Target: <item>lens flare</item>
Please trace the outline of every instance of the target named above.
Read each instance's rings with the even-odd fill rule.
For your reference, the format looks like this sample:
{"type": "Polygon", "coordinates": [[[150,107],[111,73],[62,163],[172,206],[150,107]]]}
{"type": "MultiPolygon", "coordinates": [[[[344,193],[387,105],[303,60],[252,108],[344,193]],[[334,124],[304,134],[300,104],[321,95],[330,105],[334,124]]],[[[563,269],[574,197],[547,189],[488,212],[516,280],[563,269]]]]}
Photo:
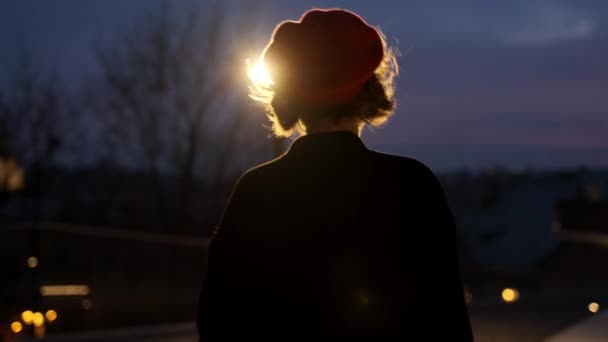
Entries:
{"type": "Polygon", "coordinates": [[[48,310],[45,314],[46,319],[50,322],[52,322],[56,320],[58,315],[56,311],[51,309],[52,310],[48,310]]]}
{"type": "Polygon", "coordinates": [[[38,327],[43,325],[44,323],[44,316],[39,312],[35,312],[33,315],[33,323],[35,327],[38,327]]]}
{"type": "Polygon", "coordinates": [[[519,292],[517,289],[511,288],[507,288],[502,291],[502,298],[505,303],[513,303],[517,301],[519,297],[519,292]]]}
{"type": "Polygon", "coordinates": [[[21,323],[17,321],[11,323],[11,330],[16,334],[22,331],[23,327],[21,323]]]}
{"type": "Polygon", "coordinates": [[[22,320],[25,324],[29,325],[33,323],[33,318],[34,314],[31,310],[27,310],[23,312],[22,312],[21,316],[22,320]]]}
{"type": "Polygon", "coordinates": [[[253,65],[248,62],[247,69],[248,76],[251,81],[256,85],[263,87],[267,87],[273,84],[273,82],[270,77],[270,75],[262,59],[260,59],[253,65]]]}
{"type": "Polygon", "coordinates": [[[599,311],[600,307],[598,303],[594,302],[593,302],[588,305],[588,310],[592,313],[597,313],[599,311]]]}
{"type": "Polygon", "coordinates": [[[27,259],[27,263],[29,268],[33,268],[37,267],[39,262],[38,263],[38,258],[34,256],[32,256],[27,259]]]}

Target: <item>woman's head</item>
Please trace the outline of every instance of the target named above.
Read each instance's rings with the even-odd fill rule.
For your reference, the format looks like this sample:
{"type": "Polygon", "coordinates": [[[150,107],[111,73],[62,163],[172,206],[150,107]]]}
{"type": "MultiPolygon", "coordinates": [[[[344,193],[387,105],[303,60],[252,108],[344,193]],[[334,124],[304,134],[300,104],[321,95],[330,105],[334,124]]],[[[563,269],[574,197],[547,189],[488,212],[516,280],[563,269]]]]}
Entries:
{"type": "Polygon", "coordinates": [[[295,131],[304,132],[311,127],[326,123],[335,124],[345,120],[350,121],[356,120],[363,124],[378,125],[386,121],[393,111],[396,104],[393,95],[393,78],[399,73],[394,53],[388,46],[380,30],[369,26],[357,15],[347,11],[334,9],[330,10],[312,10],[305,13],[299,21],[286,21],[277,26],[270,41],[262,54],[261,61],[267,69],[272,82],[267,84],[253,83],[251,97],[265,104],[276,136],[291,136],[295,131]]]}

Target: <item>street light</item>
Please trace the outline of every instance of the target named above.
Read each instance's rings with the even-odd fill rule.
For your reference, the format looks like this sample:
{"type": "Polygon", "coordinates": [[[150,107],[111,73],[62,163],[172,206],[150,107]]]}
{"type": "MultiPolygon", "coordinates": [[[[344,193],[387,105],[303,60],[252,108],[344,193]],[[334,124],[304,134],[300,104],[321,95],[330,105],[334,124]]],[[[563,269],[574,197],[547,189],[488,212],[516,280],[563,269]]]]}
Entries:
{"type": "Polygon", "coordinates": [[[39,262],[38,263],[38,258],[34,256],[30,256],[27,260],[27,263],[29,268],[33,268],[37,267],[39,262]]]}
{"type": "Polygon", "coordinates": [[[11,323],[11,330],[16,334],[22,331],[23,327],[21,323],[17,321],[11,323]]]}
{"type": "Polygon", "coordinates": [[[588,310],[592,313],[596,313],[598,312],[600,308],[599,304],[595,302],[591,302],[588,306],[588,310]]]}
{"type": "Polygon", "coordinates": [[[511,288],[505,288],[502,292],[502,298],[505,303],[513,303],[517,301],[519,297],[519,293],[517,289],[511,288]]]}
{"type": "Polygon", "coordinates": [[[32,321],[35,327],[39,327],[43,325],[44,323],[44,317],[41,312],[36,312],[33,314],[33,318],[32,321]]]}
{"type": "Polygon", "coordinates": [[[23,312],[22,311],[21,318],[22,320],[25,324],[30,325],[33,323],[33,318],[34,314],[32,311],[28,310],[27,310],[23,312]]]}
{"type": "Polygon", "coordinates": [[[248,64],[247,69],[248,75],[252,83],[256,86],[267,87],[273,84],[273,82],[267,69],[262,59],[261,58],[258,62],[253,65],[248,64]]]}
{"type": "Polygon", "coordinates": [[[18,191],[22,189],[24,185],[24,172],[22,168],[18,165],[16,161],[12,159],[8,159],[0,158],[0,191],[5,191],[14,192],[18,191]]]}
{"type": "Polygon", "coordinates": [[[56,311],[51,309],[47,311],[45,315],[46,319],[50,322],[52,322],[56,320],[58,316],[56,311]]]}

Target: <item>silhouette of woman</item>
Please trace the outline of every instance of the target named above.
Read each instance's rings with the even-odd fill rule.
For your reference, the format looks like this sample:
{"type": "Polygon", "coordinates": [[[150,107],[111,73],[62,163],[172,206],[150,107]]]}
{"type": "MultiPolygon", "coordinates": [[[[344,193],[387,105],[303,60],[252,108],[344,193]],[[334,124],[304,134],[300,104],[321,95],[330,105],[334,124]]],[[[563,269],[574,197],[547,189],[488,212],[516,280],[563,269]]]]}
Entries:
{"type": "Polygon", "coordinates": [[[275,134],[282,136],[300,135],[281,157],[246,171],[237,181],[209,248],[207,273],[200,297],[198,323],[200,340],[211,340],[213,336],[313,337],[318,336],[402,336],[415,340],[468,341],[472,336],[461,280],[455,224],[440,184],[430,169],[416,160],[372,151],[361,140],[360,133],[364,125],[380,125],[391,115],[395,106],[392,81],[398,70],[394,55],[379,30],[370,26],[358,15],[342,9],[314,9],[307,12],[297,21],[286,21],[277,26],[261,57],[272,81],[254,86],[252,97],[265,103],[275,134]]]}

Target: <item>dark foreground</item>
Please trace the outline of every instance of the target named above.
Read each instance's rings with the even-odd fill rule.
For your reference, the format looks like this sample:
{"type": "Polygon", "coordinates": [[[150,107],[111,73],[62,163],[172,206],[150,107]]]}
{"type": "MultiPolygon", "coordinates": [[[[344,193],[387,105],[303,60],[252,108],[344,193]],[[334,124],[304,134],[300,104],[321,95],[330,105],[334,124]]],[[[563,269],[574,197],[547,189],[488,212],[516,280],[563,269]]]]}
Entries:
{"type": "MultiPolygon", "coordinates": [[[[534,304],[497,304],[471,307],[471,315],[476,341],[487,342],[516,341],[520,342],[533,341],[566,341],[574,338],[578,341],[596,341],[589,336],[595,336],[597,341],[608,336],[604,335],[598,336],[598,330],[608,326],[608,312],[592,314],[588,311],[586,305],[572,301],[570,302],[538,305],[534,304]]],[[[96,341],[121,341],[182,342],[197,342],[197,337],[194,323],[181,323],[179,324],[150,326],[91,332],[87,333],[47,336],[46,341],[54,342],[75,341],[91,342],[96,341]]]]}

